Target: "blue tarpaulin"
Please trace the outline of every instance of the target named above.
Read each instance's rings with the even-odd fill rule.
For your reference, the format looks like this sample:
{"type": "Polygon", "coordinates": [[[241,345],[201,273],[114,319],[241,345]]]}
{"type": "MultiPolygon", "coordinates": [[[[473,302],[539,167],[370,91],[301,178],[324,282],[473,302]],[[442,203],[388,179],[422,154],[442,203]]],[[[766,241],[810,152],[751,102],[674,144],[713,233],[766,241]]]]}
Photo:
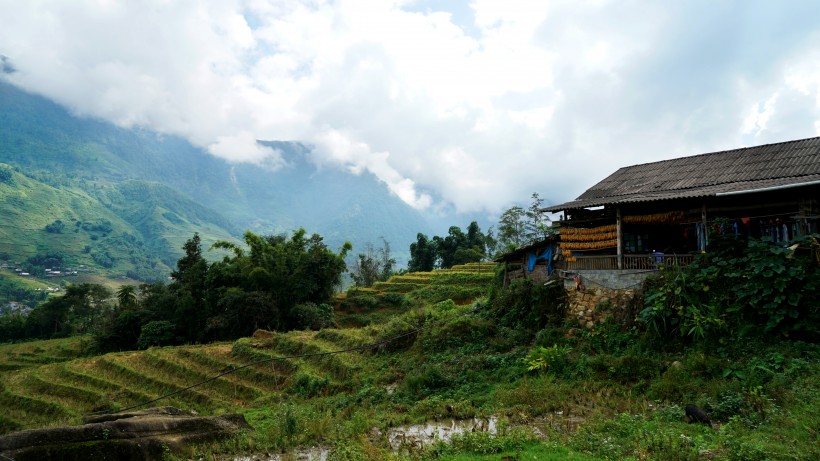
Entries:
{"type": "Polygon", "coordinates": [[[552,259],[553,250],[551,245],[550,245],[539,255],[534,252],[530,252],[527,256],[528,260],[528,271],[530,272],[534,269],[535,263],[539,260],[544,260],[548,261],[547,272],[548,275],[551,275],[553,271],[552,259]]]}

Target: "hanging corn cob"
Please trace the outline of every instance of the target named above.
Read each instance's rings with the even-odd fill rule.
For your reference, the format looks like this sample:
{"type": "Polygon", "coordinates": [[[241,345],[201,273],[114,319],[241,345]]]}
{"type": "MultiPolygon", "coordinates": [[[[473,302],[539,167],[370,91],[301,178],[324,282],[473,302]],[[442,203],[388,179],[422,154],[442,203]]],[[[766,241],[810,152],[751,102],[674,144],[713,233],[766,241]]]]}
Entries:
{"type": "Polygon", "coordinates": [[[607,225],[593,228],[560,228],[560,232],[562,239],[566,236],[584,235],[604,233],[607,232],[615,232],[617,228],[616,225],[607,225]]]}
{"type": "Polygon", "coordinates": [[[607,240],[595,242],[562,242],[560,246],[562,250],[594,250],[615,247],[617,246],[617,239],[610,239],[612,240],[607,240]]]}
{"type": "Polygon", "coordinates": [[[682,222],[686,219],[686,214],[681,211],[671,211],[673,212],[660,213],[647,215],[627,216],[623,217],[623,223],[648,224],[674,224],[682,222]]]}
{"type": "Polygon", "coordinates": [[[592,228],[560,228],[561,241],[560,246],[563,255],[569,261],[572,256],[572,250],[594,250],[613,247],[617,246],[617,240],[616,225],[608,225],[592,228]]]}

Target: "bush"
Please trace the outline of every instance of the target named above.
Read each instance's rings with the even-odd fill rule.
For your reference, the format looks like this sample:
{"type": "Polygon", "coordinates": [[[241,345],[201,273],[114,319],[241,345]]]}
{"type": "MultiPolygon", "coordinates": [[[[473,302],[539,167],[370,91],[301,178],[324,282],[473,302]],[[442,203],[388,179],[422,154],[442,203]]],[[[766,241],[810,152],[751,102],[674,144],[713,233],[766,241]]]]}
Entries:
{"type": "Polygon", "coordinates": [[[323,328],[328,328],[336,326],[335,319],[332,306],[325,304],[305,303],[303,304],[298,304],[291,309],[290,314],[295,329],[304,329],[319,330],[323,328]]]}
{"type": "Polygon", "coordinates": [[[65,224],[59,219],[58,219],[53,222],[45,226],[45,231],[49,233],[62,234],[65,228],[65,224]]]}
{"type": "Polygon", "coordinates": [[[515,328],[519,328],[534,333],[548,325],[561,325],[564,321],[567,302],[567,295],[560,283],[553,283],[548,285],[536,284],[529,280],[523,280],[512,283],[508,289],[496,291],[492,295],[490,301],[490,315],[496,319],[500,325],[515,328]]]}
{"type": "Polygon", "coordinates": [[[140,349],[145,349],[151,346],[159,346],[170,345],[174,343],[175,335],[175,325],[169,321],[162,320],[160,321],[153,321],[149,322],[142,327],[141,333],[137,341],[137,347],[140,349]]]}
{"type": "Polygon", "coordinates": [[[702,255],[689,267],[666,270],[659,278],[648,281],[644,299],[645,307],[639,314],[640,321],[654,334],[662,338],[682,337],[690,341],[724,341],[728,337],[769,336],[773,334],[814,339],[820,338],[820,269],[812,258],[811,246],[818,236],[802,236],[792,242],[797,246],[787,247],[767,241],[751,239],[746,243],[729,237],[715,238],[709,252],[702,255]]]}
{"type": "Polygon", "coordinates": [[[382,294],[382,302],[386,304],[397,306],[405,306],[408,302],[405,296],[400,293],[389,292],[382,294]]]}
{"type": "Polygon", "coordinates": [[[523,359],[528,371],[542,372],[549,371],[555,374],[561,373],[567,367],[568,363],[567,357],[571,349],[569,346],[559,346],[556,344],[550,347],[537,346],[529,352],[527,356],[523,359]]]}
{"type": "Polygon", "coordinates": [[[324,393],[330,384],[330,379],[325,377],[320,377],[306,373],[299,373],[295,378],[287,390],[289,393],[298,395],[304,398],[311,398],[324,393]]]}
{"type": "Polygon", "coordinates": [[[5,166],[0,166],[0,183],[13,184],[13,171],[9,167],[5,166]]]}

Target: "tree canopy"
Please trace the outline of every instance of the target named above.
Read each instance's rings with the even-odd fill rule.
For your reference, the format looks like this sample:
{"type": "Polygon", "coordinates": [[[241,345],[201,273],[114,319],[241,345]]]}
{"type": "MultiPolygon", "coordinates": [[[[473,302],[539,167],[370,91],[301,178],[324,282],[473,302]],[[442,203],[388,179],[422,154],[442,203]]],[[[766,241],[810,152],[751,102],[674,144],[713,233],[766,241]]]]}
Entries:
{"type": "Polygon", "coordinates": [[[256,329],[284,330],[304,326],[306,318],[327,312],[326,302],[330,299],[346,268],[345,258],[352,246],[347,242],[337,253],[329,250],[318,233],[308,236],[304,229],[299,229],[290,236],[282,235],[262,236],[249,231],[244,234],[244,246],[224,241],[216,242],[212,247],[228,251],[221,261],[210,263],[203,257],[200,238],[196,234],[184,244],[185,255],[180,259],[168,285],[162,283],[142,285],[136,295],[131,288],[121,288],[117,294],[118,304],[96,336],[100,349],[120,349],[191,342],[232,339],[251,334],[256,329]]]}
{"type": "Polygon", "coordinates": [[[487,244],[493,240],[491,232],[483,233],[476,221],[472,221],[468,227],[466,234],[459,226],[450,226],[447,236],[433,236],[432,239],[421,233],[417,234],[417,241],[410,245],[410,260],[408,264],[408,270],[412,272],[430,271],[437,267],[445,269],[460,264],[483,261],[488,258],[487,248],[493,244],[487,244]]]}

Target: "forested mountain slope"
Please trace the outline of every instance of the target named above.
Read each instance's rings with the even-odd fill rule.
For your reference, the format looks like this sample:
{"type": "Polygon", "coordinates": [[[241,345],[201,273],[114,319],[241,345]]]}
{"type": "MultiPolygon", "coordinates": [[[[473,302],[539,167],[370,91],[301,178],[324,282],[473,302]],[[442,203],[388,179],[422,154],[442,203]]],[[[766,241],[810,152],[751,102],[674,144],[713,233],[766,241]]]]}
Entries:
{"type": "Polygon", "coordinates": [[[294,142],[266,142],[262,144],[280,151],[287,165],[277,170],[258,165],[230,164],[176,137],[138,129],[124,129],[102,121],[74,116],[65,109],[44,98],[27,93],[0,80],[0,162],[13,175],[0,189],[0,205],[4,213],[0,251],[20,261],[51,249],[69,254],[73,260],[87,262],[95,253],[103,263],[108,252],[116,273],[144,276],[154,270],[165,271],[182,254],[181,243],[198,231],[206,244],[214,239],[237,238],[247,229],[263,234],[289,232],[299,227],[322,234],[333,249],[350,239],[354,245],[354,252],[363,250],[366,244],[388,239],[400,262],[407,259],[406,251],[417,232],[429,232],[427,223],[421,214],[390,193],[386,186],[368,173],[357,175],[334,168],[317,169],[308,159],[309,148],[294,142]],[[113,229],[93,240],[83,232],[83,223],[109,222],[113,229]],[[59,219],[67,226],[63,231],[45,234],[45,226],[59,219]],[[121,265],[132,258],[138,262],[121,265]]]}

